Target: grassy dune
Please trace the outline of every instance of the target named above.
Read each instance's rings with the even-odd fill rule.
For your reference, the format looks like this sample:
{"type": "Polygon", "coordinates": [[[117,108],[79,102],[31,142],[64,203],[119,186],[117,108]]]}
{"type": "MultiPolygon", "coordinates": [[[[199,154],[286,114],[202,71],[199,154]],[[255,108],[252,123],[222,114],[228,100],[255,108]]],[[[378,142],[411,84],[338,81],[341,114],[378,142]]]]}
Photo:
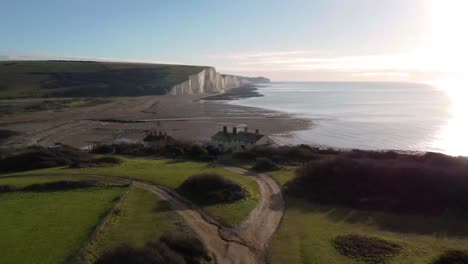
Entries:
{"type": "MultiPolygon", "coordinates": [[[[342,207],[322,206],[300,199],[286,195],[286,211],[282,222],[272,241],[270,259],[272,263],[295,263],[299,264],[314,263],[361,263],[353,259],[340,255],[332,245],[332,241],[337,235],[356,234],[380,238],[398,243],[403,247],[402,252],[385,263],[426,263],[430,263],[445,251],[452,249],[468,249],[468,228],[465,220],[449,215],[442,217],[431,217],[412,215],[407,215],[350,209],[342,207]]],[[[280,171],[270,173],[273,178],[283,185],[294,177],[293,166],[280,171]]]]}
{"type": "Polygon", "coordinates": [[[67,168],[56,168],[30,171],[6,175],[26,175],[30,174],[39,175],[96,174],[114,176],[123,176],[148,181],[174,189],[180,186],[182,182],[192,175],[202,173],[216,173],[239,184],[249,192],[250,196],[246,199],[233,203],[217,204],[201,207],[207,212],[224,223],[231,225],[235,225],[239,223],[247,217],[251,210],[255,208],[258,201],[259,195],[258,187],[255,181],[248,177],[226,170],[222,168],[212,167],[205,163],[184,161],[177,161],[165,159],[127,158],[122,158],[125,162],[116,166],[92,168],[73,169],[67,168]]]}
{"type": "Polygon", "coordinates": [[[127,63],[72,61],[5,61],[0,63],[0,99],[14,98],[49,97],[86,97],[109,96],[129,96],[165,94],[170,87],[187,79],[188,75],[200,72],[205,67],[197,66],[158,64],[127,63]]]}
{"type": "Polygon", "coordinates": [[[0,263],[62,263],[74,256],[83,243],[87,239],[102,216],[113,206],[115,199],[121,195],[124,189],[120,187],[107,187],[103,188],[90,188],[67,191],[45,192],[36,193],[32,192],[17,192],[0,194],[0,248],[6,249],[0,255],[0,263]]]}

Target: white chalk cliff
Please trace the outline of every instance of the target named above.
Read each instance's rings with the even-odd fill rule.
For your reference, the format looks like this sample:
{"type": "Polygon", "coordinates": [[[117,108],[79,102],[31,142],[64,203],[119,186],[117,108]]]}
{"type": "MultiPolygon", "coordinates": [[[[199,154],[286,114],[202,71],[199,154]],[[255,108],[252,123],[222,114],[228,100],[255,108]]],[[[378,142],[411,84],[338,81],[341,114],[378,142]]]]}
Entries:
{"type": "Polygon", "coordinates": [[[211,93],[216,93],[221,92],[227,89],[235,88],[243,86],[252,83],[251,81],[245,78],[239,76],[227,75],[223,75],[219,73],[212,67],[207,67],[200,72],[196,74],[190,75],[187,81],[181,83],[173,86],[169,93],[169,94],[174,95],[200,94],[211,93]]]}

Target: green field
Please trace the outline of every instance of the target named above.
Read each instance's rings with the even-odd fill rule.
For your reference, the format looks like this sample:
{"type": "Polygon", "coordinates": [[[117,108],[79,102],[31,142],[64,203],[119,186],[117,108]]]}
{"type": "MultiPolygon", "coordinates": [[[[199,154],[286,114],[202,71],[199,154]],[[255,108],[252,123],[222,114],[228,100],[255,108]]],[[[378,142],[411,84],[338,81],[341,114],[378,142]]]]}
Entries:
{"type": "MultiPolygon", "coordinates": [[[[386,263],[426,264],[431,262],[446,250],[455,249],[468,249],[468,227],[465,219],[461,219],[454,216],[434,217],[416,216],[358,210],[354,210],[346,208],[329,206],[320,206],[304,200],[286,195],[286,209],[282,223],[272,239],[270,257],[271,263],[289,263],[293,264],[324,263],[361,263],[339,254],[332,245],[332,241],[337,235],[354,234],[376,237],[396,242],[403,246],[402,252],[386,263]]],[[[294,176],[293,172],[294,168],[290,167],[284,170],[270,173],[272,177],[283,185],[294,176]]]]}
{"type": "Polygon", "coordinates": [[[114,202],[125,190],[121,187],[95,187],[83,189],[51,192],[17,192],[0,194],[0,248],[4,249],[0,255],[0,263],[62,263],[72,258],[87,239],[103,215],[113,206],[114,202]]]}
{"type": "Polygon", "coordinates": [[[178,233],[191,234],[191,230],[186,227],[182,218],[172,209],[168,203],[162,200],[156,195],[148,191],[134,187],[131,188],[126,198],[119,208],[119,213],[114,213],[102,231],[98,234],[97,238],[87,250],[86,262],[91,263],[100,255],[105,252],[111,250],[117,246],[124,244],[136,247],[142,247],[147,242],[151,240],[157,240],[162,234],[178,232],[178,233]]]}
{"type": "Polygon", "coordinates": [[[116,166],[92,168],[75,169],[67,168],[56,168],[31,171],[4,175],[62,175],[79,174],[83,175],[90,174],[94,174],[114,176],[123,176],[147,181],[174,189],[175,189],[185,180],[192,175],[202,173],[216,173],[243,186],[250,194],[248,198],[234,203],[224,204],[217,204],[201,207],[207,212],[222,222],[231,225],[235,225],[239,223],[247,217],[251,210],[255,208],[258,201],[259,195],[258,187],[255,181],[248,177],[217,167],[211,167],[206,163],[183,161],[177,161],[165,159],[127,158],[121,157],[125,161],[121,164],[116,166]]]}
{"type": "Polygon", "coordinates": [[[125,63],[82,61],[2,61],[0,65],[0,99],[55,97],[87,97],[110,96],[135,96],[165,94],[174,85],[187,80],[189,75],[197,73],[207,67],[197,66],[158,64],[125,63]]]}

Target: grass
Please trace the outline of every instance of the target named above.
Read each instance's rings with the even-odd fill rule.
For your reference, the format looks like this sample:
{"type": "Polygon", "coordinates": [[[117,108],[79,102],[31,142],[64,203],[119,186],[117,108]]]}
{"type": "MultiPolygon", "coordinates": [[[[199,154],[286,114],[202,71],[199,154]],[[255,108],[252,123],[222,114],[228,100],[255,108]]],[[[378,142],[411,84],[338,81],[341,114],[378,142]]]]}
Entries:
{"type": "Polygon", "coordinates": [[[132,96],[164,94],[174,85],[187,80],[189,75],[200,72],[205,67],[199,66],[156,64],[99,62],[71,61],[10,61],[8,62],[0,62],[0,98],[4,99],[27,98],[60,97],[86,97],[109,96],[132,96]]]}
{"type": "MultiPolygon", "coordinates": [[[[464,219],[449,214],[444,217],[429,217],[358,210],[354,210],[342,207],[320,206],[311,202],[286,195],[286,208],[284,218],[271,243],[270,258],[270,263],[289,263],[293,264],[324,263],[363,263],[342,255],[333,247],[333,241],[337,236],[346,235],[358,235],[369,236],[395,242],[402,245],[401,253],[391,258],[386,263],[405,263],[424,264],[431,263],[446,251],[454,249],[461,250],[468,248],[468,228],[464,219]]],[[[283,170],[267,173],[282,186],[294,177],[295,167],[284,167],[283,170]]]]}
{"type": "Polygon", "coordinates": [[[124,162],[120,165],[105,167],[75,169],[67,168],[55,168],[30,171],[4,175],[17,175],[41,175],[94,174],[114,176],[123,176],[147,181],[174,189],[178,187],[189,177],[195,174],[206,173],[215,173],[239,184],[248,191],[249,195],[247,199],[242,200],[232,203],[223,203],[205,206],[201,208],[225,224],[233,226],[238,224],[247,217],[251,210],[256,207],[259,197],[258,187],[255,181],[248,177],[217,167],[210,167],[207,163],[184,161],[177,161],[165,159],[131,158],[121,157],[124,162]]]}
{"type": "Polygon", "coordinates": [[[266,173],[269,175],[281,186],[283,186],[289,181],[295,177],[294,173],[297,168],[298,167],[292,166],[285,166],[280,170],[266,173]]]}
{"type": "Polygon", "coordinates": [[[3,250],[0,256],[0,263],[63,263],[69,260],[76,254],[80,247],[89,236],[103,215],[113,206],[115,199],[121,195],[124,189],[120,187],[107,187],[103,188],[90,188],[77,190],[39,193],[29,192],[19,192],[0,194],[0,246],[3,250]]]}
{"type": "Polygon", "coordinates": [[[175,232],[188,233],[192,232],[185,226],[183,219],[174,211],[173,211],[168,203],[160,199],[154,194],[148,191],[134,187],[131,188],[126,198],[119,208],[119,213],[114,213],[112,217],[104,228],[98,235],[96,240],[87,250],[86,262],[91,263],[97,259],[100,255],[113,249],[123,244],[135,247],[143,247],[145,243],[151,240],[157,240],[163,233],[173,233],[175,232]]]}
{"type": "Polygon", "coordinates": [[[320,207],[304,200],[287,197],[286,202],[287,206],[283,220],[277,232],[273,237],[270,258],[272,263],[360,263],[352,259],[341,255],[335,250],[332,244],[333,239],[340,235],[354,234],[375,237],[396,242],[403,247],[401,253],[390,259],[387,263],[430,263],[445,251],[452,249],[466,249],[468,245],[468,237],[452,235],[446,235],[445,227],[451,226],[455,229],[466,229],[466,222],[462,219],[456,219],[446,220],[433,218],[369,212],[332,207],[320,207]],[[393,227],[378,225],[382,219],[386,219],[393,227]],[[416,225],[422,226],[428,232],[417,232],[416,225]]]}

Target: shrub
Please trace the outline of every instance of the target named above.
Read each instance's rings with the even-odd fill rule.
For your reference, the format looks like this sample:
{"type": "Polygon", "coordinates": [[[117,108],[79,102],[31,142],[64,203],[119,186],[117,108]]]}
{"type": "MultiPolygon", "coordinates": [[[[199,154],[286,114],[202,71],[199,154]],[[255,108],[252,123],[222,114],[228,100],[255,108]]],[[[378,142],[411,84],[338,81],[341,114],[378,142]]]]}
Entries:
{"type": "Polygon", "coordinates": [[[178,189],[183,194],[189,196],[198,201],[204,203],[232,202],[246,198],[247,192],[239,185],[216,174],[210,173],[194,175],[183,182],[178,189]]]}
{"type": "Polygon", "coordinates": [[[92,156],[77,149],[71,147],[65,146],[50,148],[35,146],[26,149],[18,154],[4,158],[5,159],[0,160],[0,171],[3,172],[24,171],[36,169],[64,166],[68,166],[77,162],[87,162],[92,156]]]}
{"type": "Polygon", "coordinates": [[[163,235],[159,240],[154,241],[150,241],[142,248],[136,248],[124,245],[104,254],[97,260],[96,264],[167,264],[198,264],[205,263],[212,260],[211,259],[207,251],[201,242],[197,238],[191,237],[167,235],[163,235]]]}
{"type": "Polygon", "coordinates": [[[195,158],[200,158],[204,156],[208,155],[208,151],[206,149],[199,145],[193,144],[195,145],[190,146],[188,151],[187,153],[190,157],[195,158]]]}
{"type": "Polygon", "coordinates": [[[20,134],[19,132],[15,131],[0,129],[0,142],[6,141],[7,140],[12,137],[16,136],[20,134]]]}
{"type": "Polygon", "coordinates": [[[183,256],[187,263],[201,263],[205,261],[210,261],[211,259],[206,249],[201,241],[194,237],[178,236],[166,234],[160,238],[160,241],[164,243],[171,249],[183,256]]]}
{"type": "Polygon", "coordinates": [[[114,157],[100,157],[98,158],[94,158],[90,160],[82,161],[75,162],[75,163],[71,165],[71,167],[76,168],[96,167],[101,166],[108,166],[112,165],[121,164],[122,160],[118,158],[114,157]]]}
{"type": "Polygon", "coordinates": [[[15,186],[7,185],[0,185],[0,193],[3,193],[16,191],[16,187],[15,186]]]}
{"type": "Polygon", "coordinates": [[[127,144],[129,143],[106,145],[100,145],[93,149],[92,152],[98,154],[113,154],[133,156],[161,156],[171,158],[185,158],[197,160],[212,160],[215,158],[212,153],[218,153],[213,149],[207,150],[209,149],[204,146],[181,141],[174,141],[176,140],[164,143],[152,144],[148,146],[141,144],[127,144]]]}
{"type": "Polygon", "coordinates": [[[115,147],[112,145],[98,145],[92,149],[92,153],[99,154],[114,154],[115,151],[115,147]]]}
{"type": "Polygon", "coordinates": [[[308,146],[304,145],[299,145],[297,146],[290,146],[270,147],[272,146],[264,147],[256,147],[251,150],[234,154],[235,158],[246,160],[252,160],[256,158],[264,157],[270,159],[276,163],[285,164],[290,164],[294,165],[298,164],[302,164],[305,162],[319,158],[314,149],[308,146]]]}
{"type": "Polygon", "coordinates": [[[435,264],[463,264],[468,263],[468,251],[454,250],[450,250],[448,251],[447,251],[436,260],[432,263],[435,264]]]}
{"type": "Polygon", "coordinates": [[[164,245],[158,242],[158,245],[152,245],[153,247],[136,248],[124,245],[118,247],[112,251],[104,253],[96,262],[96,264],[164,264],[168,263],[175,264],[185,264],[184,259],[176,253],[171,251],[164,245]]]}
{"type": "Polygon", "coordinates": [[[397,254],[402,250],[401,246],[393,242],[390,242],[379,238],[362,236],[358,235],[342,235],[336,237],[333,242],[335,248],[340,254],[363,261],[363,262],[372,264],[377,263],[384,263],[388,259],[393,256],[397,254]]]}
{"type": "Polygon", "coordinates": [[[418,161],[408,161],[381,159],[354,159],[339,157],[310,162],[298,170],[296,178],[289,182],[287,190],[290,194],[306,198],[312,201],[327,204],[335,204],[366,209],[389,210],[409,213],[432,214],[439,214],[448,209],[468,209],[468,181],[465,176],[468,170],[463,167],[447,167],[437,166],[418,161]]]}
{"type": "Polygon", "coordinates": [[[279,170],[280,168],[276,163],[271,160],[267,158],[257,158],[255,165],[252,168],[252,170],[263,172],[270,171],[279,170]]]}
{"type": "Polygon", "coordinates": [[[87,188],[96,186],[97,183],[94,181],[55,181],[57,182],[40,183],[27,186],[22,189],[24,191],[31,191],[36,192],[47,191],[51,191],[66,190],[82,188],[87,188]]]}

